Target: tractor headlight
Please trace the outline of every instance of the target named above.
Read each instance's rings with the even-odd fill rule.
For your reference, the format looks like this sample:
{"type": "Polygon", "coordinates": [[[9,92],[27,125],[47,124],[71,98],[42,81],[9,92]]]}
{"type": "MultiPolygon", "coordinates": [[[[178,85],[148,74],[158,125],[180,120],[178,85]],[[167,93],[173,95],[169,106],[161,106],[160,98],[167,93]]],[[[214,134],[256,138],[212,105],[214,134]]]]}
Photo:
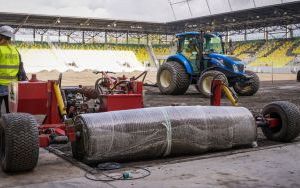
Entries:
{"type": "Polygon", "coordinates": [[[239,70],[237,66],[238,65],[233,64],[233,68],[234,72],[239,72],[239,70]]]}

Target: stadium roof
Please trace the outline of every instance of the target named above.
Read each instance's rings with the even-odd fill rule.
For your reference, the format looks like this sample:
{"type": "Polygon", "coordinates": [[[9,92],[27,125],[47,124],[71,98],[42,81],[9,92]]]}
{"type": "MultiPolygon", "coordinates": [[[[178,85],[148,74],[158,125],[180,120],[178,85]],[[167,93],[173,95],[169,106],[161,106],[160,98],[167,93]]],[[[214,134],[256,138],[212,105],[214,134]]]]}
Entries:
{"type": "Polygon", "coordinates": [[[259,28],[264,27],[279,26],[283,26],[300,23],[300,1],[266,6],[248,9],[235,11],[224,13],[194,18],[176,21],[167,23],[170,25],[175,25],[175,30],[179,30],[184,27],[187,30],[195,30],[204,29],[216,31],[222,31],[241,30],[259,28]]]}
{"type": "Polygon", "coordinates": [[[28,14],[6,13],[0,13],[0,25],[9,25],[18,28],[54,29],[88,31],[95,31],[122,32],[150,34],[173,34],[189,30],[189,31],[193,30],[197,31],[202,30],[225,31],[251,29],[256,28],[274,26],[282,26],[294,24],[300,24],[300,1],[293,2],[273,5],[236,11],[188,19],[164,23],[146,22],[133,21],[115,20],[92,18],[87,18],[67,17],[40,15],[28,14]]]}
{"type": "Polygon", "coordinates": [[[118,32],[143,33],[164,33],[164,34],[168,33],[168,26],[163,23],[140,22],[134,21],[111,20],[109,19],[87,18],[70,17],[52,16],[43,15],[27,14],[4,13],[0,13],[0,25],[9,25],[15,27],[29,28],[44,29],[58,29],[69,30],[92,31],[105,31],[118,32]]]}

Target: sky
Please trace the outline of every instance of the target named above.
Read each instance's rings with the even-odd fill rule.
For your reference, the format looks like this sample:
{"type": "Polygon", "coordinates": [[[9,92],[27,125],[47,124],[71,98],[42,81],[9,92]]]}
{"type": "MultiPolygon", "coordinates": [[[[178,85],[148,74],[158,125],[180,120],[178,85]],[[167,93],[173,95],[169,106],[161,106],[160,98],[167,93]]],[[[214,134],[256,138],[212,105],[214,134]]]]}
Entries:
{"type": "MultiPolygon", "coordinates": [[[[26,13],[52,15],[102,18],[143,21],[165,22],[208,15],[209,11],[206,0],[189,0],[189,4],[191,8],[191,12],[190,14],[187,2],[174,4],[184,0],[8,0],[0,0],[0,12],[26,13]],[[175,15],[174,15],[171,7],[170,2],[174,5],[172,5],[175,15]]],[[[252,8],[254,5],[253,1],[255,1],[256,6],[263,6],[285,2],[297,1],[298,0],[207,0],[212,14],[215,14],[223,12],[227,12],[231,10],[228,1],[229,1],[233,10],[252,8]]]]}

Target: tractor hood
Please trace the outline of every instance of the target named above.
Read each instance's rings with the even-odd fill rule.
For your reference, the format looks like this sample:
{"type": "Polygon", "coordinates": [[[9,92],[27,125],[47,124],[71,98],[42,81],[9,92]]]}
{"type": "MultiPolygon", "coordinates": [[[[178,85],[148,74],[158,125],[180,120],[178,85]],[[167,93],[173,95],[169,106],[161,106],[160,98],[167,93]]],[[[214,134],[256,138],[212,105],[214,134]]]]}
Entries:
{"type": "Polygon", "coordinates": [[[208,54],[209,58],[213,59],[211,60],[219,63],[216,63],[220,66],[225,67],[228,69],[234,70],[234,72],[239,73],[244,73],[244,62],[241,60],[233,56],[231,56],[215,53],[210,53],[212,54],[208,54]]]}
{"type": "Polygon", "coordinates": [[[240,64],[244,65],[244,63],[242,62],[243,61],[233,56],[224,55],[222,54],[212,53],[210,54],[209,55],[210,58],[214,58],[218,60],[222,59],[222,60],[227,62],[231,64],[240,64]]]}

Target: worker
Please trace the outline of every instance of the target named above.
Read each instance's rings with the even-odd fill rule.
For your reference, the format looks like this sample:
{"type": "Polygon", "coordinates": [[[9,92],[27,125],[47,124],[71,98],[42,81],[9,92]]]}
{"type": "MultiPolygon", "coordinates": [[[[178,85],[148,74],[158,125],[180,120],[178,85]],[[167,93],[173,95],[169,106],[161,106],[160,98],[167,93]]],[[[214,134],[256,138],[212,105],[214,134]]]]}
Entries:
{"type": "Polygon", "coordinates": [[[197,57],[197,55],[199,51],[197,47],[197,46],[196,42],[194,38],[190,38],[192,39],[189,39],[188,44],[186,47],[185,52],[184,50],[184,55],[191,61],[195,61],[197,57]]]}
{"type": "Polygon", "coordinates": [[[16,48],[11,44],[11,39],[13,38],[14,34],[13,30],[14,29],[9,26],[1,26],[0,29],[0,116],[1,114],[1,109],[3,100],[5,103],[6,113],[9,113],[8,94],[8,86],[11,82],[19,80],[19,81],[23,81],[27,79],[26,75],[20,55],[16,48]]]}

